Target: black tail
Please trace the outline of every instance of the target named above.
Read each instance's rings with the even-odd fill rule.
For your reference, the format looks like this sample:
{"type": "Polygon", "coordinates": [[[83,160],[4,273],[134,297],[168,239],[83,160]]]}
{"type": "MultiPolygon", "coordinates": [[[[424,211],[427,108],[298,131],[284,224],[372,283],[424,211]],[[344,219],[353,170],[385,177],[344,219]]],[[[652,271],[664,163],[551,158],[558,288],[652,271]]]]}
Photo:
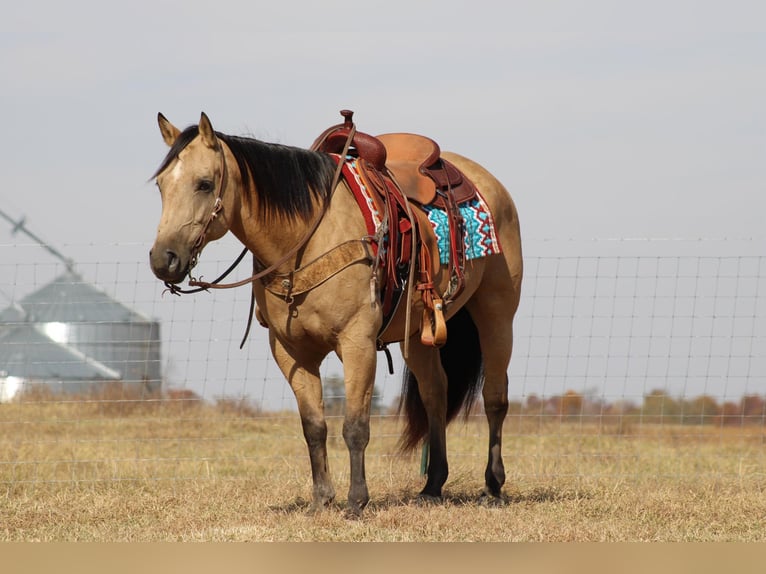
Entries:
{"type": "MultiPolygon", "coordinates": [[[[447,342],[440,350],[440,359],[448,380],[447,423],[453,420],[464,407],[468,413],[481,389],[483,382],[483,364],[477,329],[469,313],[462,307],[447,323],[447,342]]],[[[399,412],[404,414],[406,418],[404,430],[399,442],[400,449],[404,452],[415,449],[428,434],[429,427],[424,405],[420,396],[415,376],[405,367],[403,382],[403,387],[399,405],[399,412]]]]}

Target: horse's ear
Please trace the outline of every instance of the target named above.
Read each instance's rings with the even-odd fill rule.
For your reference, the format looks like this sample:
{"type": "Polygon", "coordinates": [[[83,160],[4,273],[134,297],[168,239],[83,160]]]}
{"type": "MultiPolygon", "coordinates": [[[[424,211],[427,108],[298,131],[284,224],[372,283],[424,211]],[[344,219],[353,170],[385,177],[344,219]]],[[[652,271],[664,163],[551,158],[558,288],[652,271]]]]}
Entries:
{"type": "Polygon", "coordinates": [[[217,149],[219,144],[211,123],[207,115],[202,111],[199,126],[199,133],[204,144],[211,149],[217,149]]]}
{"type": "Polygon", "coordinates": [[[175,141],[180,134],[180,130],[170,123],[162,113],[158,113],[157,117],[159,128],[165,142],[169,147],[172,146],[175,141]]]}

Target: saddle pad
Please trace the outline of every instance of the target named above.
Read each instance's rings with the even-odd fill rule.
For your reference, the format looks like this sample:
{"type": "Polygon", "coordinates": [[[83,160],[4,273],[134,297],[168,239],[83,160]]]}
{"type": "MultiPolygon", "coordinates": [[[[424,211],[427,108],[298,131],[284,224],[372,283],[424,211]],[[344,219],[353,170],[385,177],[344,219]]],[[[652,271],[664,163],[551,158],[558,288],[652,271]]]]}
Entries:
{"type": "MultiPolygon", "coordinates": [[[[464,220],[465,232],[464,242],[466,259],[474,259],[502,252],[500,244],[495,232],[494,221],[487,205],[478,192],[476,198],[460,205],[459,209],[464,220]]],[[[365,186],[359,173],[358,159],[348,157],[343,167],[343,175],[356,199],[365,220],[369,234],[374,235],[379,229],[382,223],[382,215],[378,210],[371,191],[365,186]]],[[[445,265],[449,264],[449,224],[445,210],[431,205],[419,207],[425,211],[437,238],[441,264],[445,265]]],[[[380,247],[385,251],[385,237],[383,246],[374,246],[374,248],[380,247]]],[[[338,155],[332,156],[338,161],[338,155]]]]}
{"type": "MultiPolygon", "coordinates": [[[[476,199],[464,203],[458,206],[464,221],[465,230],[464,243],[466,259],[474,259],[502,252],[500,244],[496,235],[494,222],[488,207],[479,193],[478,193],[476,199]]],[[[448,217],[445,211],[432,205],[421,207],[426,213],[436,235],[440,254],[440,264],[445,265],[449,264],[450,242],[448,217]]]]}
{"type": "MultiPolygon", "coordinates": [[[[344,178],[356,200],[364,218],[368,233],[371,237],[376,235],[382,225],[383,217],[378,208],[375,200],[373,197],[373,191],[367,188],[363,181],[359,171],[358,159],[348,156],[342,167],[342,173],[344,178]]],[[[381,252],[381,257],[385,255],[385,236],[384,239],[384,245],[379,245],[374,242],[372,244],[375,254],[380,248],[381,252]]],[[[330,154],[337,163],[340,159],[338,154],[330,154]]]]}

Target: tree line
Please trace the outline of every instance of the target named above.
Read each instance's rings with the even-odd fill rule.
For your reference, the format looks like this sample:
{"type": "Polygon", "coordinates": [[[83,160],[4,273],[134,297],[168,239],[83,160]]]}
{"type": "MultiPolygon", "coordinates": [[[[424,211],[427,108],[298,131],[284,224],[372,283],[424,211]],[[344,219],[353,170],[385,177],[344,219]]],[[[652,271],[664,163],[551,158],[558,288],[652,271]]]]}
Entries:
{"type": "MultiPolygon", "coordinates": [[[[546,397],[530,394],[522,401],[511,401],[509,405],[509,415],[537,417],[570,421],[585,420],[616,420],[627,419],[649,424],[705,425],[730,426],[766,425],[766,395],[746,394],[738,400],[720,401],[709,395],[703,395],[692,398],[674,397],[661,389],[656,389],[643,396],[640,402],[624,399],[609,401],[591,392],[580,393],[571,389],[560,395],[546,397]]],[[[323,381],[324,390],[325,413],[332,415],[342,415],[345,404],[343,380],[340,376],[331,376],[323,381]]],[[[381,393],[376,388],[373,395],[372,414],[395,414],[399,401],[387,408],[380,402],[381,393]]],[[[474,405],[472,414],[479,414],[483,412],[481,401],[474,405]]]]}
{"type": "Polygon", "coordinates": [[[512,402],[509,409],[509,414],[552,417],[567,420],[590,418],[596,419],[626,417],[650,424],[711,425],[724,426],[766,425],[766,397],[755,394],[744,395],[737,401],[727,401],[721,402],[708,394],[692,398],[674,397],[663,390],[657,389],[646,394],[640,404],[630,400],[619,400],[611,402],[599,397],[570,390],[561,395],[546,398],[531,394],[523,402],[519,401],[512,402]]]}

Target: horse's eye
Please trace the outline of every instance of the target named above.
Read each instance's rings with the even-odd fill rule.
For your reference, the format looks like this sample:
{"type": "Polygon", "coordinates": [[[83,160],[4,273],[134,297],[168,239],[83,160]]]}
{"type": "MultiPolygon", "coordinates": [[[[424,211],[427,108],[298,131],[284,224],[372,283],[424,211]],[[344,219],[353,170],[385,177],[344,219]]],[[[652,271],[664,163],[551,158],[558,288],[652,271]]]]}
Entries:
{"type": "Polygon", "coordinates": [[[196,186],[196,190],[200,192],[206,193],[210,193],[214,190],[214,185],[212,181],[206,179],[202,179],[197,182],[196,186]]]}

